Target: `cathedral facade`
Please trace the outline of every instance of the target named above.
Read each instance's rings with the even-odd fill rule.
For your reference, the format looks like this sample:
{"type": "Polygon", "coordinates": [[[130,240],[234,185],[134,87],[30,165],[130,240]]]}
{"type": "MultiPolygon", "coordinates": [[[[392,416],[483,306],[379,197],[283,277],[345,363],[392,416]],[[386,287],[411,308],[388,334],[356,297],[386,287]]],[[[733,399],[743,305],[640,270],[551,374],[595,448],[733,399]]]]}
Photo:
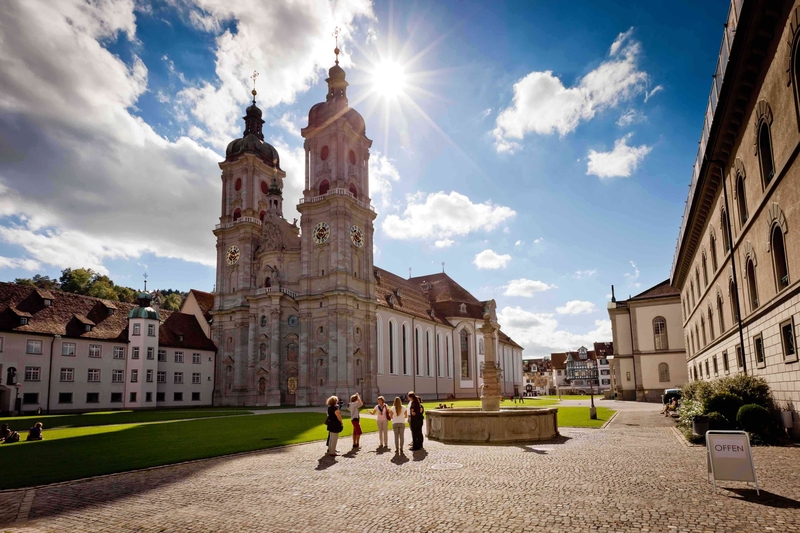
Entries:
{"type": "MultiPolygon", "coordinates": [[[[264,141],[262,112],[254,103],[246,109],[244,136],[229,143],[222,163],[222,197],[220,222],[213,231],[217,239],[216,290],[211,322],[211,336],[218,348],[214,405],[322,405],[332,393],[344,398],[357,391],[370,402],[380,394],[392,396],[415,390],[425,398],[479,397],[483,341],[477,330],[487,314],[496,322],[494,301],[480,302],[445,274],[404,279],[374,266],[373,245],[375,211],[370,202],[368,170],[371,143],[362,116],[348,105],[346,75],[337,62],[329,71],[326,100],[310,108],[307,126],[300,131],[305,140],[305,187],[297,208],[302,217],[291,224],[283,218],[283,184],[285,177],[277,150],[264,141]]],[[[522,387],[521,347],[498,330],[495,342],[506,395],[522,387]]]]}

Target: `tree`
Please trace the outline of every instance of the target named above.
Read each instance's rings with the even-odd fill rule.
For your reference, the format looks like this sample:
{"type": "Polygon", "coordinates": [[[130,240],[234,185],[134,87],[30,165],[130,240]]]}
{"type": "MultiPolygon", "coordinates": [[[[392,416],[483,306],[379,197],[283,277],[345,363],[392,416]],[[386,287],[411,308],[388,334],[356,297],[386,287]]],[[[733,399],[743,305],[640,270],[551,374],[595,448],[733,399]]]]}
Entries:
{"type": "Polygon", "coordinates": [[[173,292],[166,296],[163,300],[161,307],[167,310],[179,311],[182,303],[182,298],[179,292],[173,292]]]}
{"type": "Polygon", "coordinates": [[[68,268],[63,270],[59,280],[61,284],[61,291],[79,294],[87,294],[90,286],[96,274],[93,270],[81,268],[75,269],[68,268]]]}
{"type": "Polygon", "coordinates": [[[131,303],[135,302],[137,292],[127,287],[119,286],[115,286],[114,289],[116,291],[119,301],[131,303]]]}
{"type": "Polygon", "coordinates": [[[22,285],[34,287],[36,286],[32,279],[28,278],[15,278],[14,283],[18,285],[22,285]]]}
{"type": "Polygon", "coordinates": [[[119,299],[118,294],[115,290],[113,283],[103,280],[93,282],[88,288],[86,295],[104,299],[116,301],[119,299]]]}

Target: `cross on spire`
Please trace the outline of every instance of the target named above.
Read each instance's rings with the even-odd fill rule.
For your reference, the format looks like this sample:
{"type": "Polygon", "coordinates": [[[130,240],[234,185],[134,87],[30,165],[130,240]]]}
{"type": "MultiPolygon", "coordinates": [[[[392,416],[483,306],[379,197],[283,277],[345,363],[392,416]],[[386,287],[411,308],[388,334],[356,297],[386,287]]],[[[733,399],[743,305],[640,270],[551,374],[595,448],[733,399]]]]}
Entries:
{"type": "Polygon", "coordinates": [[[148,275],[146,272],[143,274],[144,282],[144,292],[147,292],[147,287],[146,287],[148,275]]]}
{"type": "Polygon", "coordinates": [[[338,36],[340,32],[340,30],[338,26],[336,26],[334,31],[332,35],[333,36],[335,37],[336,41],[336,46],[334,50],[336,57],[336,58],[335,62],[337,66],[339,62],[338,60],[338,56],[340,52],[339,48],[338,47],[338,36]]]}
{"type": "Polygon", "coordinates": [[[255,69],[253,73],[250,77],[253,81],[253,88],[251,92],[251,93],[253,97],[253,104],[255,104],[255,98],[257,94],[256,88],[256,81],[259,75],[259,74],[255,69]]]}

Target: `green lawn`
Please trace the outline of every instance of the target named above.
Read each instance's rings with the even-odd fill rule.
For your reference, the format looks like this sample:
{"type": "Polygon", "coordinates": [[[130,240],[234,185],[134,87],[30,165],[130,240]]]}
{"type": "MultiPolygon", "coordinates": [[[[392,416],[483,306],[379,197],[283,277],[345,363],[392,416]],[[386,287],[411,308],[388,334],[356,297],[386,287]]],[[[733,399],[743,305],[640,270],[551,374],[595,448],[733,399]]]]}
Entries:
{"type": "MultiPolygon", "coordinates": [[[[3,468],[0,477],[0,489],[15,488],[50,483],[228,454],[324,439],[328,436],[323,423],[325,417],[324,413],[278,413],[266,415],[231,416],[212,419],[197,418],[192,420],[136,423],[113,425],[79,426],[45,430],[45,440],[37,442],[23,442],[0,446],[3,468]]],[[[376,421],[364,418],[361,423],[364,432],[377,431],[376,421]]],[[[352,435],[352,426],[345,421],[342,438],[352,435]]],[[[74,415],[80,417],[100,416],[99,420],[111,420],[106,415],[74,415]]],[[[47,429],[46,417],[33,417],[44,422],[47,429]]],[[[325,452],[320,443],[320,457],[325,452]]],[[[123,417],[125,413],[112,413],[123,417]]],[[[160,411],[170,416],[170,411],[160,411]]]]}
{"type": "Polygon", "coordinates": [[[611,416],[615,413],[615,410],[602,407],[597,407],[597,419],[592,421],[589,417],[589,407],[567,407],[559,406],[557,418],[559,427],[599,427],[609,420],[611,416]]]}
{"type": "MultiPolygon", "coordinates": [[[[459,400],[439,401],[434,401],[422,402],[425,410],[435,409],[441,403],[445,403],[449,408],[451,405],[456,408],[461,407],[480,407],[481,403],[480,399],[468,400],[463,399],[459,400]]],[[[557,404],[558,400],[548,399],[526,398],[524,403],[519,401],[515,404],[512,400],[502,400],[501,407],[529,406],[534,407],[540,407],[551,406],[557,404]]]]}
{"type": "Polygon", "coordinates": [[[24,437],[28,429],[37,422],[42,422],[45,430],[55,428],[95,426],[113,424],[134,424],[139,423],[237,415],[248,414],[250,409],[226,408],[202,408],[198,409],[176,409],[125,411],[116,411],[94,412],[74,414],[40,415],[0,418],[0,423],[8,423],[10,428],[19,432],[24,437]]]}
{"type": "MultiPolygon", "coordinates": [[[[567,400],[590,400],[591,396],[589,395],[562,395],[560,399],[567,400]]],[[[549,395],[547,396],[540,396],[537,398],[552,399],[558,400],[560,398],[556,395],[549,395]]],[[[596,394],[594,396],[595,401],[599,400],[604,396],[596,394]]]]}

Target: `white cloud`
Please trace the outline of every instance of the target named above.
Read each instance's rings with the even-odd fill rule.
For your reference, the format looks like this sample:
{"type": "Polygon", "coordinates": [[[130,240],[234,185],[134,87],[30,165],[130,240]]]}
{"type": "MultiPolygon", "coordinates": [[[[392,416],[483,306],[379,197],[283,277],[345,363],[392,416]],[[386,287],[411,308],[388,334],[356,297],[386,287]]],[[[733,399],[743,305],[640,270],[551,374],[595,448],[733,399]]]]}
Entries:
{"type": "Polygon", "coordinates": [[[509,227],[505,227],[503,230],[503,233],[506,234],[510,234],[510,229],[509,227]]]}
{"type": "Polygon", "coordinates": [[[660,92],[664,90],[662,85],[658,85],[651,90],[647,92],[646,92],[644,101],[646,102],[653,96],[659,92],[660,92]]]}
{"type": "Polygon", "coordinates": [[[497,152],[512,153],[521,146],[520,141],[529,133],[545,135],[557,132],[562,136],[571,132],[583,121],[591,120],[597,113],[613,107],[646,91],[648,75],[639,69],[638,63],[641,47],[639,43],[631,38],[632,28],[617,37],[610,49],[609,58],[583,77],[575,86],[567,88],[550,70],[532,72],[514,84],[514,95],[512,105],[499,113],[493,133],[497,152]]]}
{"type": "Polygon", "coordinates": [[[447,248],[452,246],[452,245],[456,242],[451,239],[447,238],[435,241],[434,246],[437,248],[447,248]]]}
{"type": "Polygon", "coordinates": [[[594,321],[594,329],[583,334],[576,334],[559,328],[559,324],[552,313],[536,313],[525,310],[520,307],[507,307],[498,310],[498,320],[503,331],[524,347],[526,356],[546,356],[553,352],[557,352],[576,349],[581,346],[591,346],[593,342],[610,341],[612,338],[611,323],[608,319],[594,321]]]}
{"type": "Polygon", "coordinates": [[[294,112],[287,112],[277,119],[271,122],[271,125],[279,127],[283,129],[294,137],[301,138],[300,127],[297,123],[298,119],[294,112]]]}
{"type": "Polygon", "coordinates": [[[541,236],[540,238],[536,238],[533,242],[535,243],[533,244],[539,244],[543,242],[544,240],[541,236]]]}
{"type": "Polygon", "coordinates": [[[521,240],[517,240],[515,243],[515,246],[522,246],[524,243],[525,242],[521,240]]]}
{"type": "Polygon", "coordinates": [[[492,111],[492,108],[487,108],[487,109],[483,111],[483,117],[484,119],[490,115],[492,111]]]}
{"type": "Polygon", "coordinates": [[[391,206],[390,196],[392,189],[392,182],[396,182],[400,180],[400,176],[398,171],[394,164],[394,160],[390,159],[376,151],[370,154],[369,163],[369,179],[370,195],[373,201],[377,202],[380,197],[379,206],[385,209],[391,206]]]}
{"type": "Polygon", "coordinates": [[[384,220],[382,227],[387,236],[397,239],[444,238],[456,235],[464,235],[482,230],[490,231],[516,215],[516,211],[504,206],[497,206],[488,201],[484,203],[474,203],[466,196],[454,191],[448,194],[441,191],[426,195],[420,192],[407,198],[408,204],[402,215],[388,215],[384,220]]]}
{"type": "Polygon", "coordinates": [[[609,152],[598,152],[594,150],[589,151],[588,156],[587,175],[596,175],[602,179],[616,177],[629,177],[638,167],[646,155],[650,152],[652,148],[645,145],[636,147],[627,145],[627,141],[631,138],[632,134],[629,134],[615,141],[614,149],[609,152]]]}
{"type": "Polygon", "coordinates": [[[636,288],[641,287],[641,283],[637,281],[640,275],[640,272],[636,265],[633,261],[629,261],[633,269],[633,273],[625,273],[624,275],[628,282],[629,287],[634,287],[636,288]]]}
{"type": "MultiPolygon", "coordinates": [[[[148,70],[136,55],[127,63],[103,46],[120,38],[136,43],[135,1],[95,2],[90,6],[81,0],[52,2],[32,1],[4,3],[0,48],[0,139],[0,215],[21,221],[2,230],[0,240],[22,246],[33,260],[58,267],[88,266],[105,273],[102,263],[108,259],[137,257],[144,252],[214,266],[215,258],[213,228],[220,210],[219,154],[184,136],[172,142],[157,134],[142,118],[131,114],[140,96],[148,90],[148,70]]],[[[264,106],[291,99],[319,75],[321,62],[330,57],[330,33],[333,5],[304,0],[284,5],[274,1],[261,5],[203,2],[205,14],[236,23],[236,36],[227,31],[217,38],[216,84],[196,87],[210,99],[190,99],[186,130],[197,136],[212,130],[212,142],[222,146],[241,131],[241,117],[247,94],[245,82],[254,65],[270,72],[269,89],[263,84],[264,106]]],[[[287,172],[292,201],[299,197],[304,181],[302,151],[276,143],[287,172]]],[[[337,2],[337,23],[347,29],[357,16],[372,16],[367,1],[337,2]]]]}
{"type": "Polygon", "coordinates": [[[642,122],[648,119],[642,112],[632,108],[629,108],[622,114],[616,122],[616,125],[623,127],[629,126],[633,124],[642,122]]]}
{"type": "Polygon", "coordinates": [[[535,293],[557,288],[557,286],[552,284],[548,284],[544,282],[536,280],[532,280],[524,278],[510,280],[503,295],[508,296],[533,297],[535,293]]]}
{"type": "Polygon", "coordinates": [[[569,314],[573,315],[582,314],[588,314],[593,312],[596,310],[595,306],[592,302],[576,300],[569,301],[563,306],[556,308],[557,313],[562,314],[569,314]]]}
{"type": "Polygon", "coordinates": [[[508,254],[498,254],[489,248],[475,255],[473,262],[480,270],[489,270],[502,269],[506,268],[508,264],[511,260],[511,256],[508,254]]]}
{"type": "Polygon", "coordinates": [[[597,269],[588,269],[586,270],[579,270],[575,271],[574,277],[577,279],[581,279],[584,277],[589,277],[593,276],[597,273],[597,269]]]}
{"type": "Polygon", "coordinates": [[[40,269],[40,263],[36,260],[24,258],[12,258],[0,256],[0,269],[6,268],[23,269],[21,270],[34,271],[40,269]]]}

